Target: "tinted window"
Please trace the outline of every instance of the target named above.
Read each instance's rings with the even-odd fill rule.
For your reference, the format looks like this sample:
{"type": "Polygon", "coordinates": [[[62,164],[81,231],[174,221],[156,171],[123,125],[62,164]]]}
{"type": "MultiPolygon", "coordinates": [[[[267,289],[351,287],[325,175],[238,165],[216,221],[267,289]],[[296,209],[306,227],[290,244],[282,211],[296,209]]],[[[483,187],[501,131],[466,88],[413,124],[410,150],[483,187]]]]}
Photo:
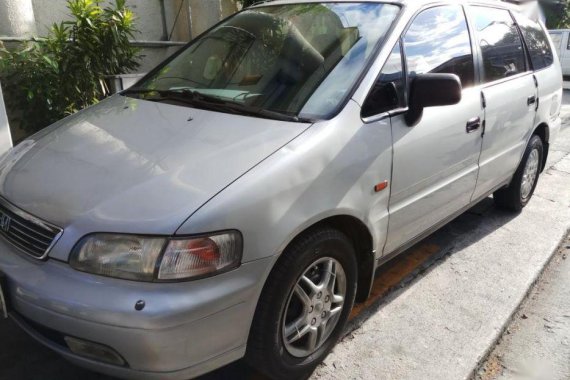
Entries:
{"type": "Polygon", "coordinates": [[[461,6],[442,6],[425,10],[414,20],[404,39],[405,52],[410,75],[429,73],[451,73],[459,76],[464,87],[470,87],[474,81],[474,64],[469,34],[463,10],[461,6]]]}
{"type": "Polygon", "coordinates": [[[529,52],[532,64],[534,70],[538,70],[549,66],[553,64],[554,60],[553,52],[547,37],[546,33],[540,24],[525,17],[517,14],[516,18],[524,38],[527,48],[529,52]]]}
{"type": "MultiPolygon", "coordinates": [[[[366,2],[326,3],[311,3],[270,5],[250,8],[233,16],[193,41],[191,45],[164,65],[145,81],[138,84],[140,88],[164,92],[199,93],[209,103],[208,108],[228,112],[229,108],[221,106],[219,100],[236,105],[241,109],[261,109],[289,115],[319,118],[329,118],[347,97],[377,49],[401,9],[396,5],[366,2]]],[[[149,92],[145,99],[152,100],[156,98],[156,93],[149,92]]]]}
{"type": "Polygon", "coordinates": [[[375,85],[371,91],[363,107],[362,112],[363,116],[368,117],[406,106],[405,105],[404,92],[404,76],[402,62],[401,48],[399,42],[393,50],[384,67],[375,85]]]}
{"type": "Polygon", "coordinates": [[[501,79],[527,71],[526,70],[526,64],[525,55],[521,38],[518,30],[509,12],[505,10],[477,6],[472,8],[475,24],[478,33],[478,42],[482,51],[484,68],[483,77],[483,82],[489,82],[501,79]]]}

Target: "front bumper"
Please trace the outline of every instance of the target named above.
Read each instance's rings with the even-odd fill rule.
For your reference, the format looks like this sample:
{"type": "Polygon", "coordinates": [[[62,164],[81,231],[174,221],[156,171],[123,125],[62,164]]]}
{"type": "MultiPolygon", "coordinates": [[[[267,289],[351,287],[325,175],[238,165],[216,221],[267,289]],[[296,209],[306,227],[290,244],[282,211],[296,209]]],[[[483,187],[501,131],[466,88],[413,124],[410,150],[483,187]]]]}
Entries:
{"type": "Polygon", "coordinates": [[[96,276],[75,271],[66,264],[53,260],[38,262],[16,253],[12,247],[0,239],[0,269],[8,278],[8,297],[13,311],[12,318],[33,337],[80,366],[116,377],[143,379],[186,379],[197,376],[234,361],[243,356],[251,323],[263,281],[272,259],[261,260],[246,264],[233,271],[210,278],[191,282],[168,284],[139,283],[96,276]],[[50,334],[42,334],[43,328],[61,335],[75,337],[108,346],[120,354],[129,363],[126,367],[113,366],[75,355],[50,334]],[[138,300],[144,300],[147,306],[141,311],[136,311],[134,306],[138,300]]]}

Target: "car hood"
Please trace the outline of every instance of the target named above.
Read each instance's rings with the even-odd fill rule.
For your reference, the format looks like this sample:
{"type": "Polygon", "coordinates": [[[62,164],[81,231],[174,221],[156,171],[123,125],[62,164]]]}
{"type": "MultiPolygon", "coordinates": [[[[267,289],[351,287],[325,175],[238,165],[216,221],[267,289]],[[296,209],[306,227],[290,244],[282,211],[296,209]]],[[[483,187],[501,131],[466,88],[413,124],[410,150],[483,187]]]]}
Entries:
{"type": "Polygon", "coordinates": [[[20,144],[0,160],[0,195],[25,211],[77,234],[93,232],[112,232],[158,234],[173,234],[192,213],[236,179],[307,129],[309,124],[286,122],[227,114],[141,100],[116,95],[99,104],[61,121],[20,144]]]}

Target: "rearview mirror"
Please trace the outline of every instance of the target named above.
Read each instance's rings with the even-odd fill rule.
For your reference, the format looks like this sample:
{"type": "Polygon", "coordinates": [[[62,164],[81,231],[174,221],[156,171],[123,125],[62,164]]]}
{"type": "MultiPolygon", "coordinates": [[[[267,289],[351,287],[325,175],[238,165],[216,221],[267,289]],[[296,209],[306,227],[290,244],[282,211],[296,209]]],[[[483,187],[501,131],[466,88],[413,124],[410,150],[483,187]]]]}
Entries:
{"type": "Polygon", "coordinates": [[[406,115],[406,121],[409,126],[413,126],[417,124],[422,116],[424,108],[428,107],[445,106],[457,104],[461,101],[462,95],[462,86],[459,77],[454,74],[422,74],[417,76],[411,81],[410,93],[409,110],[406,115]]]}

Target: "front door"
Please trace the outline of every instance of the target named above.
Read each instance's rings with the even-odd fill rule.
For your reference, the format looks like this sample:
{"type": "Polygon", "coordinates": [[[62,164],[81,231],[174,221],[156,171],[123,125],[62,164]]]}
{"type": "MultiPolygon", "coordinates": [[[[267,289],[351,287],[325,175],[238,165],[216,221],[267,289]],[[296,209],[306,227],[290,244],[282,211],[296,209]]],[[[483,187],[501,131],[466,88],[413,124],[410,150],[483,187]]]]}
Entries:
{"type": "Polygon", "coordinates": [[[402,115],[392,117],[393,149],[393,167],[389,229],[384,253],[388,254],[402,247],[469,204],[476,184],[478,169],[478,161],[481,149],[481,127],[484,116],[479,88],[475,87],[475,69],[469,32],[463,7],[459,5],[444,5],[426,9],[417,16],[403,37],[404,50],[410,82],[417,73],[453,73],[459,76],[463,86],[462,101],[454,106],[426,108],[418,125],[411,127],[407,125],[402,115]]]}

